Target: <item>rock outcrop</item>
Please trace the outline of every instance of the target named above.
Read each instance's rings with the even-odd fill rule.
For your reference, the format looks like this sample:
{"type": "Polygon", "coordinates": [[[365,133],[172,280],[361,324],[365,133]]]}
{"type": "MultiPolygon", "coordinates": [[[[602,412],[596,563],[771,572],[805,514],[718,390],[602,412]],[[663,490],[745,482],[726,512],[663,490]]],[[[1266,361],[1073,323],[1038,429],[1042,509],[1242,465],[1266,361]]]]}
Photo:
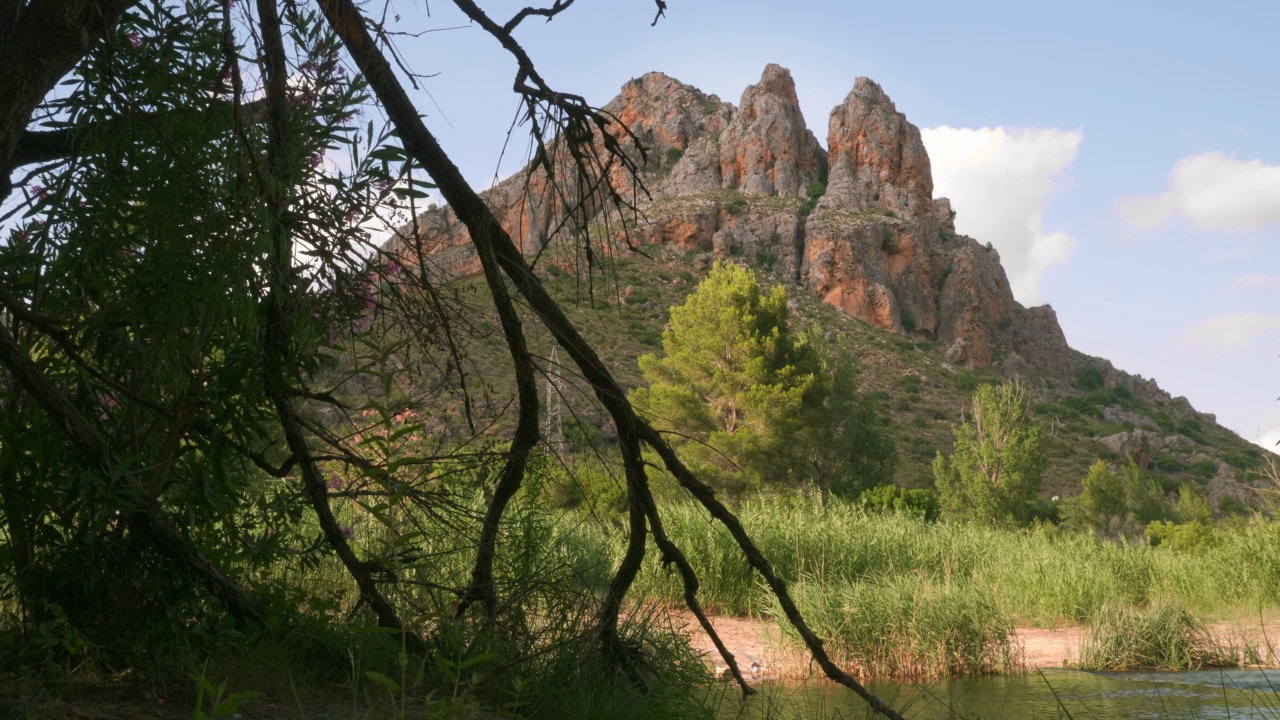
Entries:
{"type": "Polygon", "coordinates": [[[775,195],[803,197],[810,182],[818,181],[825,171],[826,154],[804,121],[793,80],[788,70],[772,64],[767,66],[759,83],[744,90],[739,107],[720,139],[720,175],[724,185],[735,186],[745,195],[770,196],[775,195]]]}
{"type": "MultiPolygon", "coordinates": [[[[1024,308],[1015,301],[996,250],[955,232],[949,200],[934,197],[930,161],[919,133],[875,82],[859,77],[847,98],[830,113],[826,151],[806,126],[790,72],[771,64],[734,106],[657,72],[629,81],[606,109],[630,130],[616,135],[627,148],[645,147],[641,179],[652,195],[626,232],[592,216],[601,199],[575,187],[566,188],[570,197],[585,197],[583,214],[568,225],[640,246],[667,246],[694,254],[700,267],[717,258],[735,257],[769,266],[783,279],[800,284],[851,315],[889,331],[941,343],[948,363],[973,368],[1002,362],[1006,373],[1020,378],[1035,374],[1062,379],[1075,377],[1079,355],[1071,353],[1051,307],[1024,308]]],[[[526,253],[543,251],[563,222],[564,186],[553,203],[546,174],[541,170],[511,177],[488,192],[486,199],[526,253]]],[[[421,216],[405,233],[421,245],[441,280],[479,273],[466,233],[448,208],[421,216]]],[[[610,170],[610,180],[625,193],[634,189],[633,180],[610,170]]],[[[1108,382],[1120,382],[1100,367],[1108,382]]]]}

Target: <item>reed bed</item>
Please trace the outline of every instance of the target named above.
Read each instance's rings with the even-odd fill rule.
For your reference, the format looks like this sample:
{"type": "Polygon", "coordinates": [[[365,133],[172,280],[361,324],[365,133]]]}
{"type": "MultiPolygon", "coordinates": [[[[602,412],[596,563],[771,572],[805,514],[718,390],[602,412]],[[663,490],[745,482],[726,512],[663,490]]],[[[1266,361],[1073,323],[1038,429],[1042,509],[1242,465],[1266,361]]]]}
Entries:
{"type": "MultiPolygon", "coordinates": [[[[1253,613],[1280,605],[1280,524],[1259,521],[1219,533],[1213,546],[1181,553],[1136,542],[1103,540],[1090,535],[1049,531],[1000,529],[966,524],[930,523],[905,515],[868,515],[850,503],[810,499],[787,502],[754,501],[739,508],[741,519],[778,573],[791,584],[802,581],[830,587],[859,583],[877,584],[908,576],[923,576],[944,586],[970,586],[991,596],[998,609],[1023,626],[1046,627],[1087,622],[1105,605],[1144,606],[1160,600],[1174,601],[1199,617],[1253,613]]],[[[735,615],[766,615],[770,608],[769,591],[759,584],[729,534],[693,505],[674,505],[663,510],[667,533],[680,544],[700,575],[702,602],[712,610],[735,615]]],[[[653,552],[636,588],[651,599],[681,602],[682,591],[678,575],[663,568],[653,552]]],[[[606,535],[584,545],[609,548],[616,560],[622,554],[621,542],[606,535]]],[[[583,525],[578,532],[600,532],[598,526],[583,525]]]]}
{"type": "MultiPolygon", "coordinates": [[[[1089,667],[1148,668],[1148,662],[1189,667],[1223,662],[1230,651],[1199,636],[1195,618],[1269,614],[1280,604],[1280,525],[1260,520],[1218,531],[1213,545],[1193,551],[1172,551],[1138,542],[1117,541],[1047,529],[1018,530],[949,523],[931,523],[906,515],[869,515],[851,503],[811,499],[748,502],[738,509],[742,521],[779,574],[788,582],[802,611],[831,650],[864,676],[913,678],[998,672],[1021,666],[1010,637],[1014,627],[1096,626],[1089,667]],[[1139,649],[1119,650],[1122,638],[1133,638],[1139,649]]],[[[667,532],[683,549],[701,577],[701,602],[713,612],[764,617],[779,614],[770,592],[752,572],[729,535],[694,505],[673,505],[662,510],[667,532]]],[[[634,588],[640,597],[674,604],[683,603],[679,575],[662,567],[656,553],[652,553],[634,588]]],[[[609,551],[615,564],[623,550],[619,539],[597,525],[583,524],[574,533],[585,533],[580,546],[609,551]]]]}
{"type": "Polygon", "coordinates": [[[1081,646],[1078,667],[1085,670],[1111,671],[1134,670],[1196,670],[1207,667],[1216,668],[1237,667],[1240,663],[1238,650],[1214,635],[1207,626],[1184,608],[1170,602],[1161,602],[1144,609],[1109,604],[1101,608],[1090,624],[1081,646]]]}

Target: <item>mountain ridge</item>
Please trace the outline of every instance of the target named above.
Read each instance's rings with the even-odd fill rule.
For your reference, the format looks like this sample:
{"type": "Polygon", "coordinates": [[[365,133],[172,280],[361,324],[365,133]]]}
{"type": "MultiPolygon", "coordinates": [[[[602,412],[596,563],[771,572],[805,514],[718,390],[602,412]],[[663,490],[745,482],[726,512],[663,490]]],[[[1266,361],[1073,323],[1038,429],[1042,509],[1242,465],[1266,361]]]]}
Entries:
{"type": "MultiPolygon", "coordinates": [[[[1216,425],[1216,419],[1169,395],[1152,380],[1116,369],[1112,363],[1071,350],[1051,306],[1024,307],[1014,298],[997,250],[955,230],[950,200],[934,197],[931,164],[920,134],[876,82],[862,76],[828,118],[828,142],[825,150],[806,124],[789,70],[770,64],[736,106],[656,71],[631,80],[603,109],[629,130],[615,137],[644,161],[639,175],[649,195],[615,165],[607,169],[614,187],[637,198],[635,215],[611,219],[603,202],[561,179],[548,178],[545,166],[522,172],[495,185],[483,195],[518,244],[531,256],[546,254],[545,263],[578,272],[576,253],[554,253],[574,228],[615,249],[646,248],[672,262],[703,271],[716,259],[753,264],[854,318],[909,341],[939,347],[942,372],[979,371],[1025,382],[1042,404],[1081,394],[1084,376],[1100,390],[1134,397],[1146,414],[1107,401],[1096,408],[1123,431],[1089,438],[1116,455],[1135,457],[1145,465],[1154,454],[1168,451],[1194,464],[1202,454],[1172,419],[1163,427],[1150,416],[1164,414],[1216,425]],[[581,217],[567,218],[568,199],[583,200],[581,217]]],[[[477,276],[481,271],[465,230],[448,208],[434,208],[399,233],[421,244],[439,281],[477,276]]],[[[1239,468],[1216,458],[1215,477],[1234,484],[1239,468]]]]}

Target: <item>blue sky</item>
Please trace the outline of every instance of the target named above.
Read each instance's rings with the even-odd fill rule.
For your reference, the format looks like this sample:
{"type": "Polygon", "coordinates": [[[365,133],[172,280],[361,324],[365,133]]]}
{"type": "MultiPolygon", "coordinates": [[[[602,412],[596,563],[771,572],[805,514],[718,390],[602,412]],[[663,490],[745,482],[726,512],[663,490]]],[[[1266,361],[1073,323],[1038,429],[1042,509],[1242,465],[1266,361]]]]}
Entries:
{"type": "MultiPolygon", "coordinates": [[[[733,103],[770,61],[792,70],[807,122],[824,143],[828,114],[862,74],[879,82],[909,119],[924,130],[940,194],[953,197],[959,229],[999,248],[1020,301],[1054,305],[1071,345],[1156,381],[1251,440],[1273,444],[1280,436],[1280,112],[1279,2],[930,2],[896,3],[671,0],[666,18],[650,28],[655,6],[647,0],[581,0],[552,23],[528,19],[517,34],[552,85],[603,105],[629,78],[657,69],[733,103]]],[[[517,106],[510,89],[515,66],[492,39],[476,29],[465,27],[398,41],[408,62],[418,73],[434,73],[416,96],[430,126],[472,182],[482,186],[517,169],[525,145],[517,143],[499,168],[500,148],[517,106]]],[[[420,6],[398,6],[406,30],[466,26],[452,6],[436,0],[429,17],[420,6]]],[[[493,17],[506,19],[525,2],[483,2],[493,17]]]]}

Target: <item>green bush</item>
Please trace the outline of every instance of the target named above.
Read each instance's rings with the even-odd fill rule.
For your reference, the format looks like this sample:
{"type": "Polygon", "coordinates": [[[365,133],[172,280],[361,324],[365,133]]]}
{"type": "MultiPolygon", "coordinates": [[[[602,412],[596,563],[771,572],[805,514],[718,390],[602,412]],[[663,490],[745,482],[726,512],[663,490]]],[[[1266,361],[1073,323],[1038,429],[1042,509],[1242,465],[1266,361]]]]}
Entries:
{"type": "Polygon", "coordinates": [[[1214,543],[1214,534],[1211,527],[1198,520],[1179,524],[1169,521],[1154,521],[1147,525],[1144,533],[1151,545],[1174,551],[1196,550],[1208,547],[1214,543]]]}
{"type": "Polygon", "coordinates": [[[1194,670],[1206,667],[1234,667],[1238,665],[1235,653],[1218,643],[1204,624],[1179,605],[1165,602],[1159,602],[1144,610],[1110,604],[1103,606],[1094,616],[1080,649],[1080,668],[1093,671],[1130,670],[1194,670]]]}
{"type": "Polygon", "coordinates": [[[882,239],[881,244],[881,250],[887,254],[892,255],[897,254],[900,250],[892,229],[888,225],[884,225],[881,230],[882,239]]]}
{"type": "MultiPolygon", "coordinates": [[[[804,580],[792,589],[797,603],[813,630],[823,638],[825,647],[842,667],[860,677],[924,679],[1009,672],[1017,667],[1012,621],[1000,610],[992,595],[974,587],[940,583],[918,576],[907,576],[880,583],[858,581],[823,585],[804,580]]],[[[799,637],[776,604],[769,610],[791,645],[800,645],[799,637]]]]}
{"type": "Polygon", "coordinates": [[[1081,389],[1087,392],[1102,389],[1104,385],[1104,380],[1100,371],[1093,367],[1089,367],[1080,371],[1077,375],[1077,386],[1081,389]]]}
{"type": "Polygon", "coordinates": [[[937,493],[929,489],[907,489],[892,485],[883,485],[866,490],[858,499],[859,505],[867,512],[878,514],[903,514],[929,522],[936,521],[941,513],[937,493]]]}

